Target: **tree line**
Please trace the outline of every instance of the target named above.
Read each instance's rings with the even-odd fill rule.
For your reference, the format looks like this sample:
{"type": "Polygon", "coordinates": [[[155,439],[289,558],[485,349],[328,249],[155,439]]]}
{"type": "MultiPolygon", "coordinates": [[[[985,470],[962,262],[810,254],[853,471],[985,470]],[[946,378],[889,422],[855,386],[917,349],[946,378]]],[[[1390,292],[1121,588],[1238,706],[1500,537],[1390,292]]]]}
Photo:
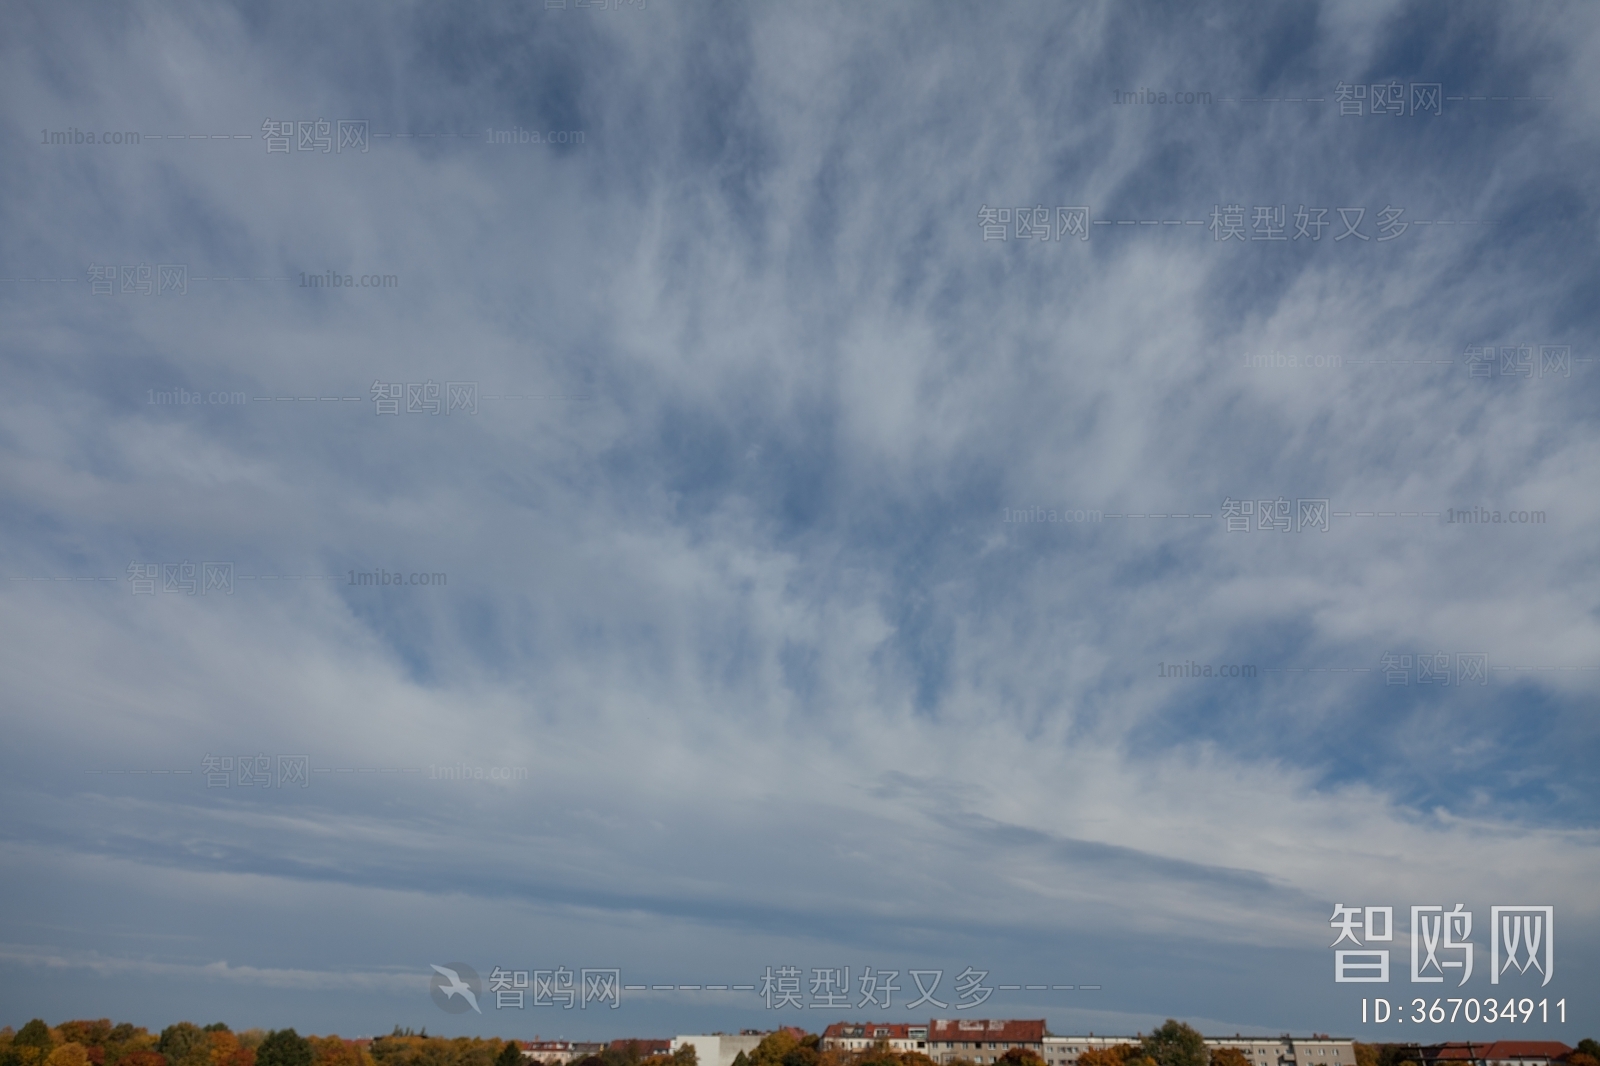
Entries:
{"type": "Polygon", "coordinates": [[[524,1060],[517,1043],[493,1038],[443,1038],[396,1028],[393,1034],[359,1042],[336,1036],[301,1036],[293,1028],[278,1030],[250,1029],[235,1033],[223,1023],[200,1026],[184,1021],[168,1027],[158,1035],[127,1023],[113,1024],[109,1019],[67,1021],[53,1028],[36,1018],[18,1030],[0,1029],[0,1066],[522,1066],[524,1060]]]}
{"type": "MultiPolygon", "coordinates": [[[[330,1036],[301,1036],[293,1029],[232,1031],[223,1022],[202,1026],[182,1021],[154,1035],[143,1028],[106,1019],[67,1021],[53,1028],[36,1018],[18,1030],[0,1029],[0,1066],[524,1066],[526,1061],[516,1041],[470,1037],[445,1038],[398,1027],[390,1034],[361,1042],[330,1036]]],[[[1253,1066],[1237,1048],[1209,1048],[1198,1030],[1171,1019],[1135,1043],[1088,1049],[1077,1056],[1077,1066],[1253,1066]]],[[[820,1035],[785,1027],[766,1035],[751,1053],[739,1052],[733,1066],[936,1066],[932,1058],[918,1051],[893,1051],[886,1041],[858,1052],[822,1050],[820,1035]]],[[[618,1042],[570,1066],[697,1066],[694,1048],[687,1046],[670,1055],[644,1055],[638,1042],[618,1042]]],[[[1357,1066],[1419,1066],[1420,1052],[1415,1044],[1354,1044],[1357,1066]]],[[[1600,1042],[1584,1038],[1566,1061],[1567,1066],[1600,1066],[1600,1042]]],[[[1031,1049],[1013,1048],[1001,1055],[999,1066],[1047,1066],[1031,1049]]],[[[969,1060],[956,1058],[947,1066],[978,1066],[969,1060]]]]}

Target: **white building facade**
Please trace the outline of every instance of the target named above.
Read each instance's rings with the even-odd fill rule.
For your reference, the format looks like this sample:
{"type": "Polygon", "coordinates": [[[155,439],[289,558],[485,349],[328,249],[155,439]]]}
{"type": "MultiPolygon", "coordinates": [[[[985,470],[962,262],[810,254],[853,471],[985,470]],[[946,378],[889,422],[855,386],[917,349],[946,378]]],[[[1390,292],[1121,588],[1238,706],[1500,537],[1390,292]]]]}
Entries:
{"type": "Polygon", "coordinates": [[[751,1055],[766,1034],[717,1034],[682,1035],[674,1037],[671,1043],[671,1050],[675,1052],[684,1046],[694,1046],[699,1066],[731,1066],[740,1052],[751,1055]]]}
{"type": "MultiPolygon", "coordinates": [[[[1278,1037],[1259,1037],[1205,1038],[1208,1048],[1236,1048],[1251,1066],[1356,1066],[1353,1040],[1318,1036],[1301,1038],[1285,1035],[1278,1037]]],[[[1139,1045],[1142,1036],[1052,1036],[1044,1036],[1042,1054],[1047,1066],[1074,1066],[1080,1053],[1092,1048],[1103,1049],[1120,1045],[1139,1045]]]]}

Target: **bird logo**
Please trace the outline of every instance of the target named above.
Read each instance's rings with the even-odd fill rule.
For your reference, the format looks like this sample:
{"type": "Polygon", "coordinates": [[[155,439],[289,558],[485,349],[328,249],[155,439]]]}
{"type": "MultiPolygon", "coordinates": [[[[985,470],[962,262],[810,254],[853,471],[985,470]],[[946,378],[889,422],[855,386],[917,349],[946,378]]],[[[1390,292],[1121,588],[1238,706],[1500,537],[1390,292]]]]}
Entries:
{"type": "Polygon", "coordinates": [[[464,1013],[469,1007],[476,1012],[482,1014],[477,1001],[477,995],[481,990],[481,980],[472,968],[462,963],[453,963],[448,966],[430,964],[436,975],[431,978],[431,995],[436,1004],[447,1013],[464,1013]],[[457,996],[461,997],[460,1002],[455,1001],[457,996]]]}

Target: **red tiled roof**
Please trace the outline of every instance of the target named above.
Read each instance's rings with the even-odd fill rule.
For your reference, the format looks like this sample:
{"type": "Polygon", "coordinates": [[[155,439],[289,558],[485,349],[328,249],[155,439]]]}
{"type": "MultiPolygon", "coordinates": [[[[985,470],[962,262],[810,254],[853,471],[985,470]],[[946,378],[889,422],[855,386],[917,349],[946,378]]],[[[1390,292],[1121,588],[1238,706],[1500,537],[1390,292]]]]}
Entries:
{"type": "Polygon", "coordinates": [[[1573,1050],[1563,1043],[1556,1041],[1502,1040],[1488,1043],[1466,1042],[1451,1042],[1427,1048],[1430,1057],[1436,1061],[1466,1061],[1532,1059],[1557,1059],[1569,1054],[1573,1050]]]}
{"type": "Polygon", "coordinates": [[[1042,1042],[1047,1020],[932,1019],[927,1037],[931,1041],[1037,1043],[1042,1042]]]}
{"type": "Polygon", "coordinates": [[[1570,1054],[1573,1049],[1563,1043],[1555,1041],[1503,1040],[1481,1047],[1478,1057],[1489,1060],[1524,1058],[1557,1058],[1570,1054]]]}
{"type": "Polygon", "coordinates": [[[844,1039],[909,1039],[910,1023],[838,1022],[827,1027],[823,1034],[823,1038],[844,1039]]]}

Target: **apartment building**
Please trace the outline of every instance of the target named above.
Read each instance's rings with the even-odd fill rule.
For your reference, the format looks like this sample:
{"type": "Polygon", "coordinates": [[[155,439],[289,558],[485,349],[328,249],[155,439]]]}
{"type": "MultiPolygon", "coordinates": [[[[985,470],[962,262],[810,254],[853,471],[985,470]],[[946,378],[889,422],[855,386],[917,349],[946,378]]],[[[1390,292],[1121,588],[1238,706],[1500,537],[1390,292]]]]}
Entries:
{"type": "Polygon", "coordinates": [[[967,1019],[932,1019],[928,1025],[926,1049],[920,1049],[937,1063],[947,1063],[955,1059],[966,1059],[978,1064],[992,1064],[1012,1048],[1023,1048],[1043,1057],[1046,1023],[1044,1019],[1029,1020],[967,1019]]]}
{"type": "Polygon", "coordinates": [[[524,1059],[542,1066],[564,1066],[579,1057],[574,1050],[575,1046],[571,1041],[555,1040],[536,1040],[519,1042],[524,1059]]]}
{"type": "Polygon", "coordinates": [[[912,1051],[927,1053],[928,1025],[905,1023],[859,1023],[839,1022],[828,1026],[821,1038],[821,1049],[851,1052],[859,1052],[883,1043],[896,1052],[912,1051]]]}
{"type": "Polygon", "coordinates": [[[1332,1038],[1323,1034],[1314,1034],[1308,1038],[1300,1038],[1285,1034],[1275,1038],[1246,1037],[1222,1038],[1208,1038],[1206,1042],[1209,1047],[1233,1047],[1241,1051],[1252,1066],[1356,1066],[1353,1040],[1332,1038]]]}
{"type": "MultiPolygon", "coordinates": [[[[1353,1041],[1316,1034],[1304,1039],[1286,1035],[1279,1037],[1257,1037],[1207,1038],[1206,1043],[1210,1048],[1231,1047],[1240,1051],[1251,1066],[1356,1066],[1353,1041]]],[[[1138,1045],[1143,1035],[1045,1036],[1040,1053],[1047,1066],[1075,1066],[1078,1056],[1091,1048],[1102,1049],[1119,1045],[1138,1045]]],[[[1549,1066],[1531,1063],[1527,1066],[1549,1066]]]]}
{"type": "Polygon", "coordinates": [[[1079,1054],[1092,1048],[1099,1049],[1126,1044],[1138,1044],[1139,1037],[1113,1036],[1096,1036],[1092,1034],[1085,1036],[1043,1036],[1040,1054],[1048,1066],[1074,1066],[1079,1054]]]}

